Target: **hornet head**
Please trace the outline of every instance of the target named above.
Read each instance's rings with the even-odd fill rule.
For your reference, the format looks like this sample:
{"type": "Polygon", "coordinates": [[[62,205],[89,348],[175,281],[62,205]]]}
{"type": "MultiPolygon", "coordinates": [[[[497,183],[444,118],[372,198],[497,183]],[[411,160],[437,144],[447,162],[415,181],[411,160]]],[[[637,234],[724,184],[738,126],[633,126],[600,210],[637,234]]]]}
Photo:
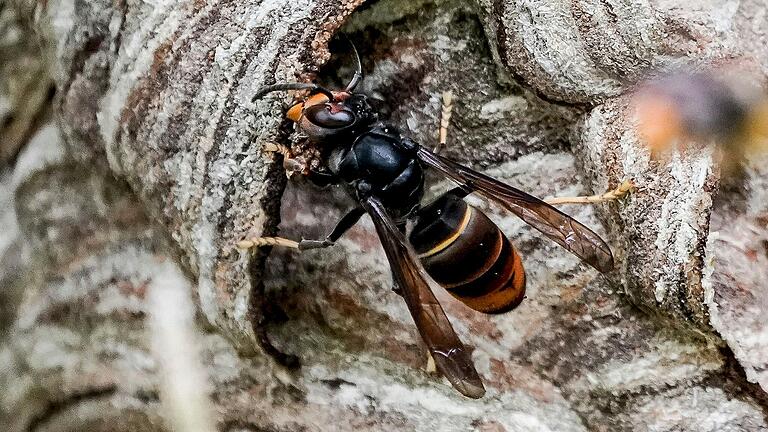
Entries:
{"type": "Polygon", "coordinates": [[[362,81],[363,77],[361,62],[356,48],[352,45],[357,63],[357,69],[353,77],[343,90],[332,91],[313,83],[280,83],[261,88],[252,99],[257,100],[269,92],[293,90],[310,90],[309,94],[305,99],[294,104],[287,111],[286,116],[297,124],[299,130],[313,141],[320,142],[333,138],[352,135],[369,126],[377,120],[376,113],[369,104],[365,95],[353,92],[356,86],[362,81]]]}

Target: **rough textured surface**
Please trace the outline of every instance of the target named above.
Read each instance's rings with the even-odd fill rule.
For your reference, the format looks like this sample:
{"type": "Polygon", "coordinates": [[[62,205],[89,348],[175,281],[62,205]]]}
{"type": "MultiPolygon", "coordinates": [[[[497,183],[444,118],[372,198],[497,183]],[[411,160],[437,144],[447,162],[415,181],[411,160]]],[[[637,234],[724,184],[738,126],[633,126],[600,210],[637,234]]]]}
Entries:
{"type": "Polygon", "coordinates": [[[3,78],[0,82],[0,135],[2,139],[0,146],[0,168],[5,169],[15,160],[21,147],[28,141],[37,128],[46,121],[50,113],[50,100],[53,93],[53,86],[46,57],[42,55],[41,47],[36,38],[30,36],[33,31],[33,20],[27,9],[14,7],[9,1],[2,1],[0,5],[0,74],[3,78]]]}
{"type": "Polygon", "coordinates": [[[765,156],[750,161],[742,176],[727,179],[730,183],[716,199],[712,217],[712,230],[707,241],[707,253],[711,275],[705,288],[705,297],[712,325],[733,350],[735,356],[743,367],[749,380],[760,384],[763,390],[768,389],[768,377],[766,373],[766,362],[768,358],[768,331],[764,317],[765,308],[768,303],[767,267],[768,253],[768,209],[765,197],[765,156]]]}
{"type": "Polygon", "coordinates": [[[169,2],[160,6],[144,2],[79,1],[39,4],[40,22],[52,24],[50,40],[56,41],[55,64],[60,92],[59,113],[69,120],[61,125],[77,159],[108,164],[110,170],[127,181],[156,220],[164,225],[172,237],[185,267],[196,277],[199,304],[206,318],[248,351],[253,351],[253,334],[249,318],[254,313],[248,256],[236,252],[232,245],[249,231],[256,236],[274,225],[282,176],[275,165],[263,159],[256,141],[275,139],[281,115],[274,97],[252,106],[249,100],[257,88],[274,80],[292,80],[327,58],[322,48],[342,18],[351,12],[355,2],[270,1],[230,2],[169,2]]]}
{"type": "MultiPolygon", "coordinates": [[[[765,279],[753,268],[765,265],[765,174],[759,161],[723,188],[713,159],[706,151],[652,163],[636,138],[626,91],[650,69],[688,63],[747,63],[760,82],[765,71],[765,5],[760,2],[540,2],[378,1],[360,6],[321,1],[174,2],[16,1],[32,17],[51,56],[59,91],[57,123],[40,128],[12,169],[0,175],[0,204],[0,222],[0,341],[0,423],[12,430],[168,430],[170,426],[158,343],[152,344],[151,298],[161,291],[186,292],[198,307],[200,359],[209,381],[212,410],[219,431],[360,430],[599,431],[751,431],[768,429],[764,332],[765,279]],[[260,142],[287,141],[288,129],[280,121],[281,95],[251,105],[250,96],[260,85],[316,72],[325,83],[341,82],[350,75],[349,58],[341,54],[324,68],[326,42],[346,18],[345,31],[359,43],[369,77],[363,88],[398,126],[426,146],[435,141],[440,92],[451,88],[457,97],[447,154],[542,197],[601,191],[633,176],[642,189],[625,200],[607,205],[565,208],[611,241],[620,270],[605,278],[511,217],[478,201],[524,253],[529,297],[511,314],[490,317],[470,311],[443,291],[436,292],[489,387],[486,399],[464,400],[442,379],[425,373],[425,351],[403,301],[390,290],[389,268],[367,218],[332,249],[301,254],[278,250],[249,258],[232,250],[231,243],[247,234],[272,233],[282,217],[281,234],[290,237],[323,235],[351,203],[337,189],[318,190],[302,182],[290,184],[279,205],[284,179],[277,164],[259,154],[260,142]],[[290,319],[269,328],[275,345],[302,358],[302,368],[287,372],[257,350],[252,328],[257,317],[260,283],[290,319]]],[[[450,186],[435,177],[430,195],[450,186]]]]}
{"type": "Polygon", "coordinates": [[[594,106],[585,117],[577,141],[582,143],[577,154],[589,174],[588,179],[592,190],[604,190],[625,178],[635,178],[642,189],[626,207],[615,208],[606,215],[621,242],[619,251],[625,253],[625,285],[627,293],[639,303],[705,329],[709,327],[701,280],[704,270],[704,251],[708,230],[711,197],[719,177],[707,153],[677,156],[659,163],[652,163],[647,152],[636,137],[628,95],[605,101],[607,97],[625,94],[637,80],[652,72],[682,66],[737,64],[750,65],[758,82],[765,82],[767,47],[751,41],[764,40],[768,25],[765,20],[766,5],[757,3],[679,2],[656,1],[628,4],[606,0],[569,2],[538,2],[520,1],[483,3],[484,21],[496,56],[510,74],[540,96],[561,103],[594,106]]]}
{"type": "MultiPolygon", "coordinates": [[[[726,355],[698,335],[668,328],[663,321],[641,312],[620,297],[608,280],[601,278],[554,245],[543,241],[519,220],[506,218],[491,209],[490,213],[511,236],[523,254],[528,275],[528,297],[514,313],[492,318],[469,310],[441,290],[437,294],[463,340],[475,347],[474,358],[490,390],[485,409],[495,413],[498,401],[522,393],[542,404],[556,404],[560,416],[576,415],[586,430],[758,430],[765,425],[761,399],[733,366],[726,355]]],[[[330,349],[352,354],[355,361],[372,354],[421,369],[426,364],[419,337],[400,298],[389,291],[389,272],[372,227],[367,222],[356,228],[333,251],[302,254],[274,251],[268,262],[270,287],[276,291],[291,318],[288,323],[273,330],[275,342],[288,351],[299,354],[308,365],[328,363],[322,352],[330,349]],[[279,275],[292,274],[287,281],[279,275]]],[[[563,153],[547,154],[535,153],[488,172],[543,195],[581,190],[572,181],[577,175],[573,157],[563,153]]],[[[334,204],[296,210],[296,204],[319,192],[290,186],[285,196],[284,233],[292,236],[321,234],[325,229],[316,227],[317,220],[326,227],[342,214],[346,201],[337,197],[334,204]]],[[[479,431],[482,425],[502,425],[503,430],[547,430],[544,418],[523,408],[530,423],[515,423],[521,412],[511,406],[497,415],[487,414],[473,423],[479,431]]],[[[597,223],[589,208],[571,208],[580,220],[597,223]]],[[[343,378],[356,388],[367,389],[362,378],[344,374],[343,378]]],[[[453,398],[450,388],[443,387],[446,397],[453,398]]],[[[453,430],[464,430],[460,423],[453,430]]]]}
{"type": "Polygon", "coordinates": [[[651,311],[664,313],[681,323],[694,324],[706,330],[710,324],[705,304],[702,278],[705,271],[704,250],[709,229],[709,217],[712,206],[712,195],[718,180],[710,148],[684,156],[674,155],[670,160],[652,161],[648,151],[638,138],[632,123],[632,109],[626,98],[618,98],[593,109],[584,119],[579,147],[587,171],[595,186],[615,184],[613,179],[633,178],[640,187],[627,201],[614,206],[609,219],[615,238],[621,240],[614,249],[624,266],[622,275],[626,292],[635,302],[651,311]]]}
{"type": "Polygon", "coordinates": [[[489,37],[497,59],[515,79],[529,87],[540,96],[562,103],[592,105],[623,92],[626,87],[652,72],[684,65],[704,65],[738,58],[759,64],[765,73],[767,65],[765,58],[766,5],[758,1],[747,2],[681,1],[654,0],[633,2],[609,0],[587,0],[540,2],[528,0],[514,1],[478,0],[489,37]]]}

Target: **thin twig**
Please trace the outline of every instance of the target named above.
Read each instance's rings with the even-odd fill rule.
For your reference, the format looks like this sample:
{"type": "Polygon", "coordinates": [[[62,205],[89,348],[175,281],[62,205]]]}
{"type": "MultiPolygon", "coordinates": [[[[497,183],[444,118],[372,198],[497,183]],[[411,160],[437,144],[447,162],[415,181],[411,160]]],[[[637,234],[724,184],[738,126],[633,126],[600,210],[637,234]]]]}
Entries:
{"type": "Polygon", "coordinates": [[[438,153],[447,143],[447,133],[452,113],[453,105],[453,93],[449,90],[442,93],[442,108],[438,143],[433,150],[434,153],[438,153]]]}
{"type": "Polygon", "coordinates": [[[241,249],[247,249],[266,246],[279,246],[298,249],[300,245],[296,241],[279,237],[256,237],[242,240],[237,243],[237,247],[241,249]]]}
{"type": "Polygon", "coordinates": [[[628,194],[633,190],[636,189],[636,185],[632,180],[628,179],[620,184],[617,188],[602,194],[589,196],[567,197],[557,197],[544,200],[547,203],[551,205],[566,204],[591,204],[620,199],[628,194]]]}

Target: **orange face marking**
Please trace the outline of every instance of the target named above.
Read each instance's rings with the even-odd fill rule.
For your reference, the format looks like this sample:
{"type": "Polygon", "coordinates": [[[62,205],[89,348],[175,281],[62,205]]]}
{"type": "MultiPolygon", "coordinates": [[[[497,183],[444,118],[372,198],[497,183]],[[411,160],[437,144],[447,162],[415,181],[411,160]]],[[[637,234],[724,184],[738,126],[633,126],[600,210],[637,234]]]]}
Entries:
{"type": "Polygon", "coordinates": [[[298,122],[302,115],[304,107],[304,103],[297,103],[292,106],[287,112],[286,117],[295,122],[298,122]]]}
{"type": "Polygon", "coordinates": [[[329,102],[329,98],[324,94],[320,93],[317,93],[312,95],[304,102],[304,106],[307,107],[329,102]]]}
{"type": "Polygon", "coordinates": [[[286,112],[286,117],[295,122],[298,122],[301,118],[303,114],[304,109],[308,107],[321,104],[326,103],[330,101],[328,97],[321,93],[317,93],[312,95],[303,102],[296,103],[286,112]]]}

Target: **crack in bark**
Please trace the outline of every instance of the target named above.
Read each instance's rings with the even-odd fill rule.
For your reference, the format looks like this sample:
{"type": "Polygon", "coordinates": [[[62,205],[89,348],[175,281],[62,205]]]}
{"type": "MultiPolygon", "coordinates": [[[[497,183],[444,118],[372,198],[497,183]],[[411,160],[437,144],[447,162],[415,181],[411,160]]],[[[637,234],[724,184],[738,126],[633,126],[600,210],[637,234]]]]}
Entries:
{"type": "Polygon", "coordinates": [[[33,432],[45,424],[59,414],[84,402],[97,399],[106,399],[117,393],[117,384],[110,384],[102,387],[96,387],[70,394],[61,399],[48,401],[46,407],[39,413],[31,419],[26,429],[29,432],[33,432]]]}
{"type": "Polygon", "coordinates": [[[745,402],[753,401],[759,406],[762,412],[764,421],[768,424],[768,395],[761,387],[758,383],[753,383],[748,380],[744,367],[740,363],[732,350],[729,346],[725,345],[720,348],[720,352],[726,361],[722,371],[718,373],[711,373],[706,376],[701,384],[710,384],[723,390],[730,397],[745,402]],[[731,378],[730,382],[723,378],[731,378]]]}

